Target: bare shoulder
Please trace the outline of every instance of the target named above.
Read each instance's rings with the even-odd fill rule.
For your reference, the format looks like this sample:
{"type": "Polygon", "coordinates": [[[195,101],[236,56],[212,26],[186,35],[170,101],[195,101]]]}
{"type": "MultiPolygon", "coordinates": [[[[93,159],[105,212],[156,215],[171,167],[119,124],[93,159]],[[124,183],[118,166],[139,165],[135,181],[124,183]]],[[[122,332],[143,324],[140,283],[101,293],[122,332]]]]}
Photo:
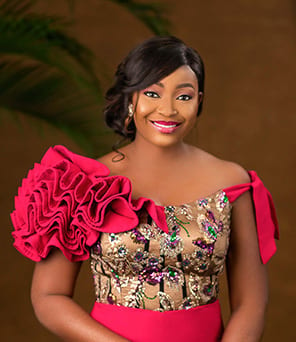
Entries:
{"type": "Polygon", "coordinates": [[[220,165],[219,169],[222,174],[229,183],[231,187],[231,185],[235,185],[243,183],[247,183],[250,182],[250,177],[247,171],[247,170],[237,163],[236,162],[219,159],[218,159],[217,163],[221,164],[220,165]]]}
{"type": "MultiPolygon", "coordinates": [[[[103,155],[96,159],[98,161],[102,163],[109,168],[111,174],[118,174],[122,172],[127,165],[126,164],[126,158],[121,158],[121,155],[118,153],[114,151],[112,151],[108,153],[104,155],[103,155]]],[[[120,148],[120,151],[124,154],[123,148],[120,148]]]]}
{"type": "Polygon", "coordinates": [[[211,181],[216,183],[218,188],[224,188],[235,185],[250,182],[250,178],[247,170],[236,162],[226,160],[219,158],[212,154],[200,149],[199,148],[196,155],[196,159],[199,164],[203,166],[204,172],[208,174],[208,176],[211,181]]]}

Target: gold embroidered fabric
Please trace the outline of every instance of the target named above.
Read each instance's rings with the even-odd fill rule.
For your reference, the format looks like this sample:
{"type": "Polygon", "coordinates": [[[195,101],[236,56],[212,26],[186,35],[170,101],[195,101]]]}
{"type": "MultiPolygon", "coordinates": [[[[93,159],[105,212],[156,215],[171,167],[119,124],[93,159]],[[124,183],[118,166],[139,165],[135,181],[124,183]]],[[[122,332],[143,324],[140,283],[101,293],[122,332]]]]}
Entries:
{"type": "Polygon", "coordinates": [[[231,205],[224,191],[220,190],[211,195],[188,204],[177,206],[166,206],[165,211],[169,234],[162,231],[149,216],[143,215],[140,219],[140,224],[134,229],[120,233],[102,233],[98,242],[91,250],[91,267],[93,275],[97,301],[103,303],[160,311],[186,309],[210,303],[217,299],[218,291],[218,275],[222,272],[229,244],[231,205]]]}

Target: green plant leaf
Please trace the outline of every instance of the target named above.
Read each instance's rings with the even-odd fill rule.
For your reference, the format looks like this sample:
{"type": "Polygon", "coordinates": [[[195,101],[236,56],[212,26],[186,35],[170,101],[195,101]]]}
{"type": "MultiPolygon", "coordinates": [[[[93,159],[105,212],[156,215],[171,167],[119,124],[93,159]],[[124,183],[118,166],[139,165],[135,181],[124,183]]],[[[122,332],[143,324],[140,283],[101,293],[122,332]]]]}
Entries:
{"type": "Polygon", "coordinates": [[[30,58],[55,67],[63,71],[71,77],[76,82],[91,89],[96,92],[100,89],[100,85],[92,66],[93,54],[73,38],[68,36],[62,32],[60,27],[66,26],[59,18],[50,18],[43,16],[20,17],[15,18],[9,14],[8,16],[3,16],[0,11],[0,54],[15,54],[30,58]]]}
{"type": "Polygon", "coordinates": [[[97,143],[100,131],[105,132],[103,121],[97,114],[102,108],[102,93],[99,81],[93,68],[93,53],[65,32],[68,23],[62,18],[32,13],[32,6],[36,1],[24,0],[0,1],[0,107],[3,113],[9,111],[14,114],[20,112],[29,117],[41,119],[51,125],[60,129],[69,135],[86,150],[90,151],[97,143]]]}
{"type": "Polygon", "coordinates": [[[46,122],[62,130],[75,139],[79,144],[84,140],[83,145],[91,145],[95,146],[100,133],[107,131],[103,128],[102,119],[98,113],[102,110],[101,105],[97,98],[91,93],[78,87],[71,79],[55,69],[50,70],[48,66],[32,61],[30,63],[19,60],[9,61],[2,60],[0,64],[0,108],[17,112],[21,112],[33,117],[41,118],[46,122]]]}

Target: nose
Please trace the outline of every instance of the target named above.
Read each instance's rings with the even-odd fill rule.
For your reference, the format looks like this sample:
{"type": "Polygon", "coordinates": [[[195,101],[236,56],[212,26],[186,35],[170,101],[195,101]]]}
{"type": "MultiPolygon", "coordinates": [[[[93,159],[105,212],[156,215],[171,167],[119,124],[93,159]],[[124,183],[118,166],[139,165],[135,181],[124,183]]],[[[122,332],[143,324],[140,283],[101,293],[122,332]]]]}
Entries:
{"type": "Polygon", "coordinates": [[[177,114],[177,110],[175,107],[174,99],[173,99],[169,97],[164,97],[159,101],[158,105],[157,112],[165,116],[169,116],[177,114]]]}

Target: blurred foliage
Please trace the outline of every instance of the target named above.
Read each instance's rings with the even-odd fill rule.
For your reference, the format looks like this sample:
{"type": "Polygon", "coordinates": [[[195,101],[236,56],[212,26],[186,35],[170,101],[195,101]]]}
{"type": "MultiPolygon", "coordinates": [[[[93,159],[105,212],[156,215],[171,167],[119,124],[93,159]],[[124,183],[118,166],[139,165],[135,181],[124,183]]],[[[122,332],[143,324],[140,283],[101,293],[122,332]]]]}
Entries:
{"type": "MultiPolygon", "coordinates": [[[[103,96],[99,81],[94,70],[94,54],[76,39],[65,32],[69,25],[66,18],[34,13],[34,5],[38,0],[0,0],[0,108],[3,112],[20,113],[43,120],[49,124],[62,130],[68,134],[88,153],[92,154],[98,144],[98,137],[106,131],[98,113],[102,108],[103,96]]],[[[137,4],[133,1],[117,1],[109,0],[123,6],[141,20],[156,33],[165,33],[165,24],[156,5],[137,4]]],[[[75,8],[75,0],[68,0],[72,4],[75,8]]]]}
{"type": "Polygon", "coordinates": [[[165,35],[169,34],[169,27],[170,25],[168,20],[165,16],[165,12],[167,11],[167,7],[165,5],[157,3],[147,3],[145,2],[139,3],[133,0],[108,0],[110,1],[124,7],[126,9],[136,17],[148,27],[154,34],[159,35],[165,35]]]}
{"type": "MultiPolygon", "coordinates": [[[[168,7],[166,5],[158,3],[139,2],[132,0],[96,0],[99,1],[107,1],[112,2],[126,9],[127,10],[138,19],[156,35],[168,35],[169,33],[170,21],[166,18],[165,14],[168,10],[168,7]]],[[[67,0],[69,6],[72,11],[75,9],[75,5],[78,0],[67,0]]]]}

